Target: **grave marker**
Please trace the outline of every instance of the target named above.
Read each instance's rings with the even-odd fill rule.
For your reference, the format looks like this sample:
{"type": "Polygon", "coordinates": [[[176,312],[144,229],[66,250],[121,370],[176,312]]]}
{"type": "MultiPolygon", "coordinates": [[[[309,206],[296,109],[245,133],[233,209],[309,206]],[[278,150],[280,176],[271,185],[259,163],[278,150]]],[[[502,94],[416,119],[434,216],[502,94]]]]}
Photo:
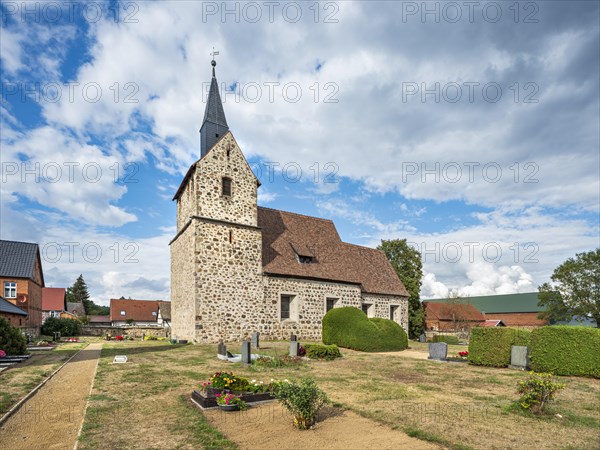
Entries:
{"type": "Polygon", "coordinates": [[[529,366],[529,348],[526,346],[511,346],[511,362],[509,366],[511,368],[521,370],[526,370],[529,366]]]}
{"type": "Polygon", "coordinates": [[[259,348],[259,339],[260,335],[259,332],[254,332],[252,335],[252,346],[259,348]]]}
{"type": "Polygon", "coordinates": [[[290,341],[290,350],[289,352],[290,356],[294,357],[299,356],[299,346],[300,346],[299,342],[295,341],[290,341]]]}
{"type": "Polygon", "coordinates": [[[429,343],[429,354],[428,359],[438,360],[445,361],[447,357],[447,344],[443,342],[439,343],[429,343]]]}
{"type": "Polygon", "coordinates": [[[126,363],[128,359],[126,355],[116,355],[113,360],[113,364],[122,363],[126,363]]]}
{"type": "Polygon", "coordinates": [[[241,356],[241,362],[246,364],[250,364],[251,362],[251,343],[248,341],[243,341],[242,343],[241,356]]]}

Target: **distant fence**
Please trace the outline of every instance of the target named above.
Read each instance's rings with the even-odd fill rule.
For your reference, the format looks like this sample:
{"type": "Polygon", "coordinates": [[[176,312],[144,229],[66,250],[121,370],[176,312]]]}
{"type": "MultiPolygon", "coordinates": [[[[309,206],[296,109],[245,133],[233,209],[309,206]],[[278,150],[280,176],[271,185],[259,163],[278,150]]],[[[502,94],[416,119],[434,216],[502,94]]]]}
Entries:
{"type": "Polygon", "coordinates": [[[82,335],[93,336],[104,336],[108,334],[113,337],[118,335],[129,336],[136,338],[140,338],[143,336],[170,337],[171,332],[170,328],[143,326],[100,326],[82,326],[82,335]]]}

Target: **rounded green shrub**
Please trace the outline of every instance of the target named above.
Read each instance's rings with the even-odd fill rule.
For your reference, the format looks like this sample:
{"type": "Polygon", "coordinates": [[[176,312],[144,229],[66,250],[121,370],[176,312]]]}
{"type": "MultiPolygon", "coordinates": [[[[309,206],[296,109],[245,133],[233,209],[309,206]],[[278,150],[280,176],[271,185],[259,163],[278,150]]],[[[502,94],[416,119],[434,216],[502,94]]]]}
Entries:
{"type": "Polygon", "coordinates": [[[24,334],[16,327],[12,326],[8,320],[3,317],[0,317],[0,350],[3,350],[8,355],[22,355],[26,354],[27,350],[26,348],[27,340],[24,334]]]}
{"type": "Polygon", "coordinates": [[[60,332],[62,336],[66,337],[71,336],[77,336],[81,334],[81,323],[79,320],[66,318],[48,317],[42,326],[42,334],[50,336],[55,332],[60,332]]]}
{"type": "Polygon", "coordinates": [[[306,344],[305,347],[306,352],[306,356],[311,359],[317,359],[332,360],[338,358],[342,356],[337,345],[306,344]]]}
{"type": "Polygon", "coordinates": [[[471,330],[471,334],[469,344],[469,363],[476,365],[499,367],[506,367],[510,364],[511,352],[511,346],[515,345],[520,346],[529,346],[530,340],[531,332],[527,330],[507,327],[496,327],[492,328],[482,327],[476,327],[471,330]]]}
{"type": "Polygon", "coordinates": [[[360,309],[353,307],[332,308],[324,317],[322,324],[322,339],[325,344],[334,344],[340,347],[361,351],[371,352],[394,351],[405,350],[408,346],[408,340],[406,332],[394,321],[378,318],[368,318],[360,309]]]}
{"type": "Polygon", "coordinates": [[[537,372],[548,372],[558,375],[586,376],[600,378],[600,329],[596,328],[576,326],[545,326],[532,331],[530,356],[531,368],[537,372]]]}

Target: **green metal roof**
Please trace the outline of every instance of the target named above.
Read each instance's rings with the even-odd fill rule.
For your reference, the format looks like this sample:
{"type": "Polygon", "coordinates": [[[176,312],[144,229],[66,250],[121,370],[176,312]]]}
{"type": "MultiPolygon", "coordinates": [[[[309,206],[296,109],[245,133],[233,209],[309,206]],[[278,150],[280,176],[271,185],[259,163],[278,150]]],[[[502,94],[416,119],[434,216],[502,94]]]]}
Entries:
{"type": "MultiPolygon", "coordinates": [[[[458,302],[474,305],[481,313],[512,313],[535,312],[545,311],[545,308],[537,305],[538,301],[538,292],[524,293],[501,295],[467,297],[459,298],[458,302]]],[[[447,299],[434,299],[424,300],[423,302],[431,301],[434,302],[447,302],[454,299],[447,299]]]]}

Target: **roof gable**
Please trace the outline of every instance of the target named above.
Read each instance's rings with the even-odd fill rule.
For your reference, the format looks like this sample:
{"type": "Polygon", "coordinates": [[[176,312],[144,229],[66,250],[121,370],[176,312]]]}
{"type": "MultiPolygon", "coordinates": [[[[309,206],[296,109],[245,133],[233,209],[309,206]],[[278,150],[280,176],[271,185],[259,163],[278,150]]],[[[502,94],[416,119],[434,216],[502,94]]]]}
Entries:
{"type": "Polygon", "coordinates": [[[245,164],[245,166],[256,180],[257,186],[262,185],[252,170],[236,140],[231,131],[227,131],[210,147],[204,155],[190,166],[180,185],[172,199],[173,200],[177,200],[182,194],[195,172],[198,165],[208,157],[213,149],[221,144],[226,137],[230,136],[233,142],[233,146],[240,152],[245,164]]]}
{"type": "Polygon", "coordinates": [[[258,207],[258,224],[262,231],[263,242],[262,255],[263,271],[267,274],[334,281],[360,285],[363,291],[367,293],[408,296],[407,291],[384,254],[378,250],[342,242],[333,222],[329,220],[266,208],[258,207]],[[304,264],[300,262],[298,256],[312,256],[312,262],[304,264]]]}
{"type": "MultiPolygon", "coordinates": [[[[34,243],[0,240],[0,276],[5,277],[9,277],[34,279],[35,273],[36,263],[41,265],[39,250],[38,244],[34,243]]],[[[44,285],[42,272],[41,276],[42,286],[44,285]]]]}
{"type": "Polygon", "coordinates": [[[65,288],[42,288],[42,311],[62,311],[66,310],[66,292],[65,288]]]}

